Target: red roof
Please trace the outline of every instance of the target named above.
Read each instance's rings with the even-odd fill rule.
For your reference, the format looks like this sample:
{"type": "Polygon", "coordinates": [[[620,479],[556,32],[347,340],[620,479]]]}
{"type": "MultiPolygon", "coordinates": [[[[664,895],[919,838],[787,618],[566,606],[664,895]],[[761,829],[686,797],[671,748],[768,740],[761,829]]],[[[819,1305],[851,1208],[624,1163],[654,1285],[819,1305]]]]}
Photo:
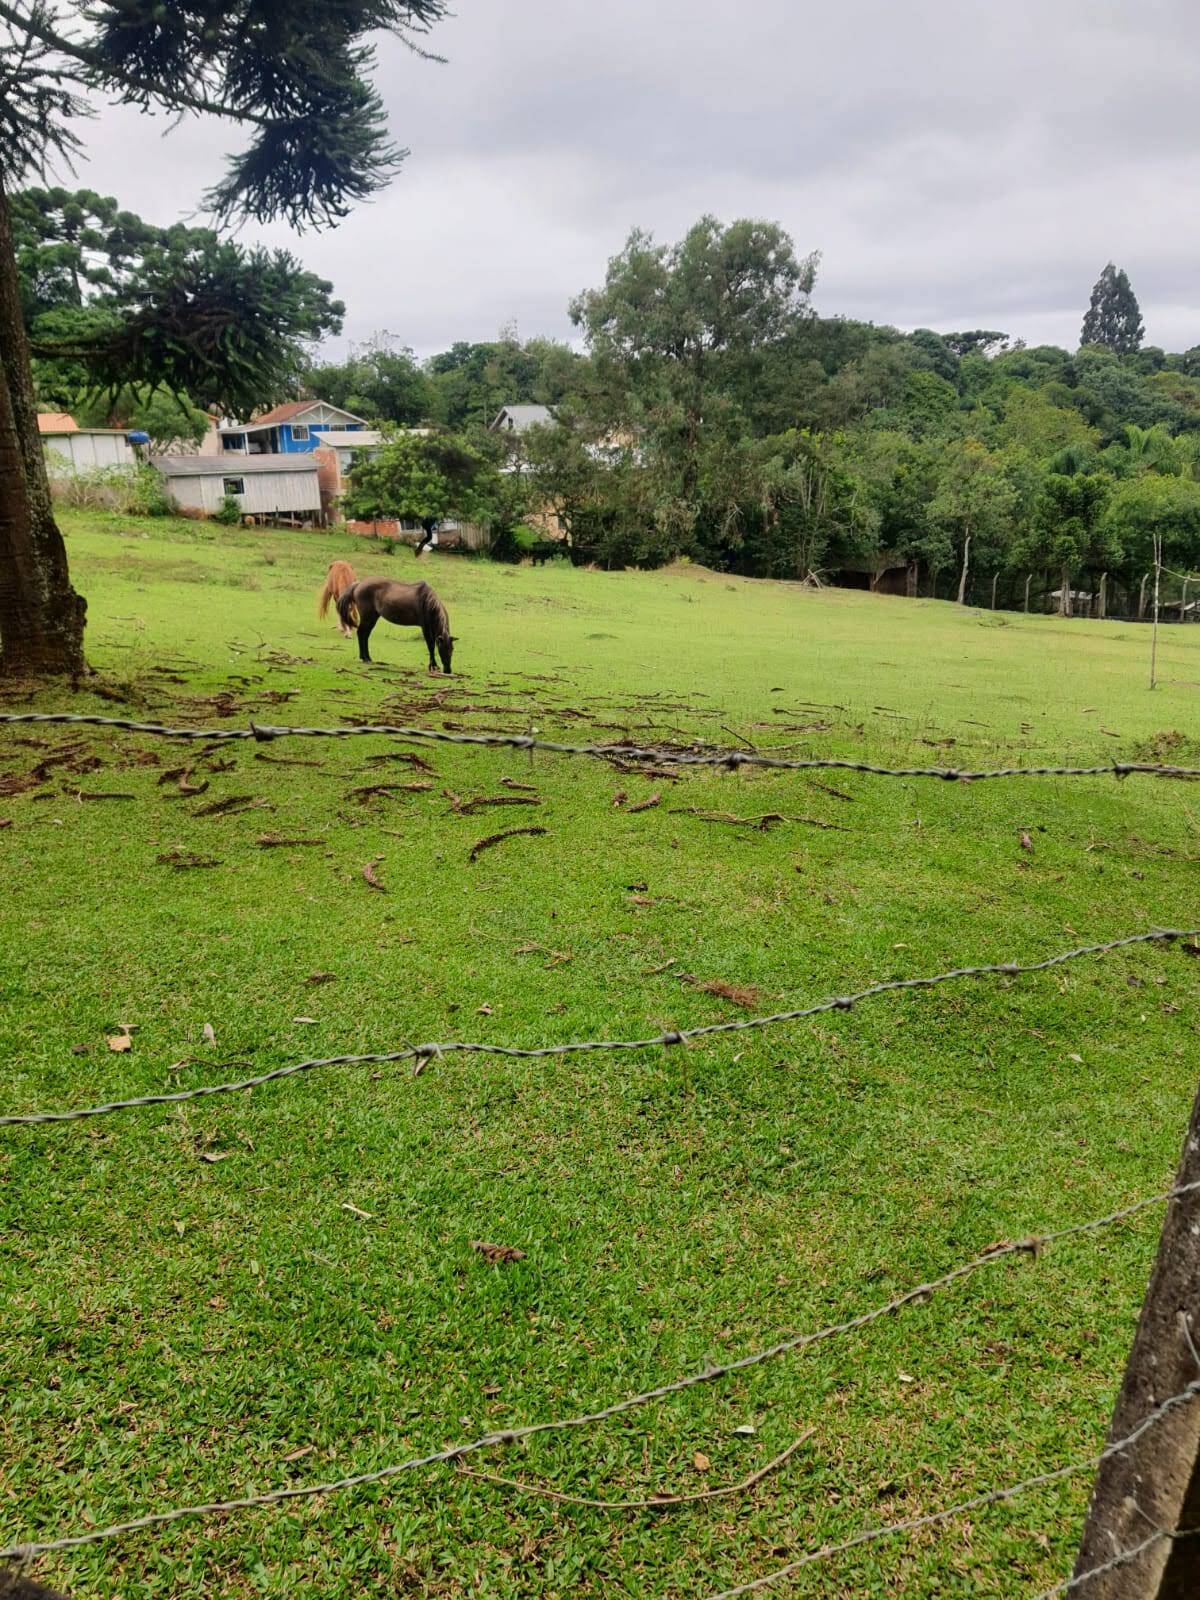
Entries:
{"type": "Polygon", "coordinates": [[[303,412],[313,408],[318,402],[310,400],[304,400],[284,404],[274,408],[254,419],[253,426],[272,425],[285,422],[303,412]]]}
{"type": "Polygon", "coordinates": [[[40,434],[60,434],[78,431],[78,425],[70,415],[65,413],[39,413],[37,420],[40,434]]]}

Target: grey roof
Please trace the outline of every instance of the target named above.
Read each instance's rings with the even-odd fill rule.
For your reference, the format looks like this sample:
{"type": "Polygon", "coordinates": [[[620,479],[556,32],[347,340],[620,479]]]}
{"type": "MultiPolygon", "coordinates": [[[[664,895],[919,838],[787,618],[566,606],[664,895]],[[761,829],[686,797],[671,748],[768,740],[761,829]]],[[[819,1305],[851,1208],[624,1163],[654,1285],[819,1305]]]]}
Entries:
{"type": "Polygon", "coordinates": [[[536,404],[511,404],[503,407],[491,424],[492,430],[500,429],[504,418],[511,419],[513,431],[522,432],[531,427],[553,422],[553,414],[549,407],[536,404]]]}
{"type": "Polygon", "coordinates": [[[311,454],[270,454],[248,455],[232,452],[226,452],[219,455],[154,457],[151,464],[169,478],[205,475],[238,476],[249,474],[292,472],[316,473],[318,464],[311,454]]]}

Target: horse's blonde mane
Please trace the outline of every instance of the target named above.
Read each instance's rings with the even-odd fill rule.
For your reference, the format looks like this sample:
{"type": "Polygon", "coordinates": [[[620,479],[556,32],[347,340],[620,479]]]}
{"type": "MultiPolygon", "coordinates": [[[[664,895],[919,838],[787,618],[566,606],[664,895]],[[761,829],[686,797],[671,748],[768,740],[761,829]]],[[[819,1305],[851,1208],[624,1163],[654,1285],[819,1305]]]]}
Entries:
{"type": "Polygon", "coordinates": [[[337,601],[345,590],[353,586],[357,580],[354,570],[348,562],[336,558],[329,566],[325,583],[318,597],[317,614],[319,618],[324,619],[328,612],[330,604],[337,601]]]}

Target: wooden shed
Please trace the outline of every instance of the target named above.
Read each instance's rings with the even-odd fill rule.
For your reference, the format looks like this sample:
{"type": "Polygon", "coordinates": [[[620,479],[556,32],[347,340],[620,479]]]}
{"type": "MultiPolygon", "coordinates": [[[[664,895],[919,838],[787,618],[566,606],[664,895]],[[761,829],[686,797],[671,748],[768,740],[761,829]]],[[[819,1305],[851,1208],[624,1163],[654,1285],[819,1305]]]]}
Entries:
{"type": "Polygon", "coordinates": [[[238,500],[244,516],[319,521],[321,512],[321,497],[317,462],[312,455],[280,455],[156,457],[152,463],[164,478],[166,487],[182,510],[205,515],[216,513],[226,495],[238,500]]]}

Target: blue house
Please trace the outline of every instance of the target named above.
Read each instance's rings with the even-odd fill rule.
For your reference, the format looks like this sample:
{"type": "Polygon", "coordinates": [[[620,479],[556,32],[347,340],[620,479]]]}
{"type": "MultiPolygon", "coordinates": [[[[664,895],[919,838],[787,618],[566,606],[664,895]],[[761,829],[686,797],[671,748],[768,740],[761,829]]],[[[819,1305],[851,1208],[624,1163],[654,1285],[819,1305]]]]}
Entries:
{"type": "Polygon", "coordinates": [[[278,406],[251,422],[224,425],[220,429],[222,453],[253,454],[299,454],[311,452],[322,444],[335,448],[378,444],[381,436],[365,420],[343,409],[319,400],[303,400],[278,406]]]}

